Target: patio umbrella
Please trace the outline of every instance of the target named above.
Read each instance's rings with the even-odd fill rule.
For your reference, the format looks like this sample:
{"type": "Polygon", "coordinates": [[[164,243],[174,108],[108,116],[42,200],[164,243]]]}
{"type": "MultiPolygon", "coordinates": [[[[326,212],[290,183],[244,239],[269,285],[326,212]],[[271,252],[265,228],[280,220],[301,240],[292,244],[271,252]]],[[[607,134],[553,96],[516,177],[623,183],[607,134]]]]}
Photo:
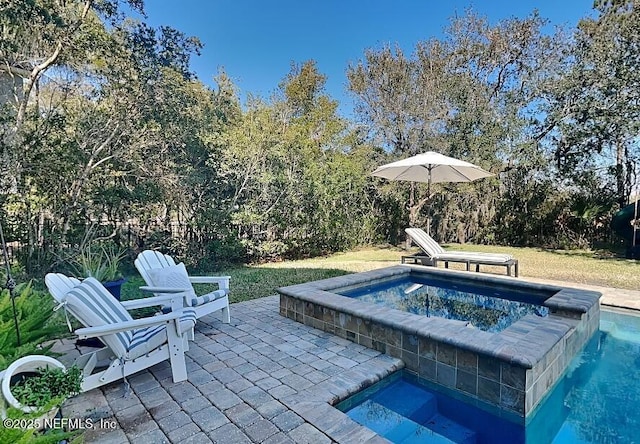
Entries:
{"type": "Polygon", "coordinates": [[[384,178],[391,180],[400,180],[416,182],[426,182],[430,188],[431,183],[452,182],[468,182],[495,175],[471,163],[430,151],[378,167],[371,175],[384,178]]]}
{"type": "MultiPolygon", "coordinates": [[[[430,151],[378,167],[371,175],[384,178],[390,180],[400,180],[414,182],[422,182],[427,183],[427,199],[431,198],[430,188],[432,183],[453,182],[468,182],[495,175],[471,163],[430,151]]],[[[431,227],[427,227],[428,231],[431,227]]]]}

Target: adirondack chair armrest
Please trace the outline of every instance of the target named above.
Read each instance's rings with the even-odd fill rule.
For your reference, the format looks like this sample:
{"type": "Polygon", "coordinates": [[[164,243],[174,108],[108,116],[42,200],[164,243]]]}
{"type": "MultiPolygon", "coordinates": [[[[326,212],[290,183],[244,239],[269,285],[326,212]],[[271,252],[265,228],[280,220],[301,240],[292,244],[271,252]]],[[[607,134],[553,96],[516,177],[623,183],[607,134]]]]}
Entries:
{"type": "Polygon", "coordinates": [[[191,289],[184,288],[168,287],[143,286],[142,286],[138,288],[142,291],[148,292],[157,293],[163,294],[172,295],[179,293],[185,293],[191,291],[191,289]]]}
{"type": "Polygon", "coordinates": [[[75,330],[75,334],[81,339],[96,337],[142,328],[163,324],[177,320],[183,315],[181,309],[167,314],[137,319],[132,321],[120,322],[120,323],[101,326],[80,328],[80,329],[75,330]]]}
{"type": "Polygon", "coordinates": [[[228,289],[229,287],[230,276],[189,276],[189,279],[192,284],[218,284],[221,289],[228,289]]]}
{"type": "Polygon", "coordinates": [[[128,310],[142,308],[157,306],[164,306],[168,305],[172,307],[181,308],[183,307],[182,299],[184,295],[175,293],[165,294],[157,296],[146,297],[134,300],[122,301],[122,305],[128,310]]]}

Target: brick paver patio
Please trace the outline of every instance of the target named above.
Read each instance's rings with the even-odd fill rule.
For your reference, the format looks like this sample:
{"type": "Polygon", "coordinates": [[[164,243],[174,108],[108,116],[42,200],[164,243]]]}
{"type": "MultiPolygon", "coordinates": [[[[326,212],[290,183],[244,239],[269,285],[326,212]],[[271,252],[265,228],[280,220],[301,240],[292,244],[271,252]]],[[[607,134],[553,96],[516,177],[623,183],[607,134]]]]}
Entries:
{"type": "MultiPolygon", "coordinates": [[[[388,442],[370,430],[359,425],[330,405],[358,391],[402,367],[402,361],[283,317],[278,314],[279,297],[273,296],[231,305],[232,324],[223,324],[212,316],[198,320],[195,338],[187,355],[188,381],[173,384],[168,361],[128,378],[131,388],[127,397],[122,380],[80,395],[68,401],[62,409],[65,418],[75,419],[90,418],[94,427],[85,430],[85,443],[179,443],[184,444],[199,443],[369,443],[388,442]]],[[[578,286],[603,292],[602,305],[640,309],[640,292],[535,279],[527,280],[558,285],[578,286]]],[[[65,353],[61,361],[69,365],[79,353],[72,340],[57,342],[53,350],[65,353]]]]}
{"type": "MultiPolygon", "coordinates": [[[[128,378],[131,389],[127,397],[122,380],[80,395],[68,401],[61,410],[66,419],[90,418],[93,427],[85,430],[85,442],[90,443],[226,443],[274,443],[387,442],[369,430],[357,424],[329,404],[361,389],[402,367],[401,361],[338,337],[284,318],[278,314],[278,297],[273,296],[231,305],[232,324],[223,324],[212,316],[199,319],[187,359],[188,381],[173,384],[168,361],[128,378]]],[[[78,353],[72,341],[67,340],[57,343],[54,350],[66,353],[63,362],[69,365],[78,353]]]]}

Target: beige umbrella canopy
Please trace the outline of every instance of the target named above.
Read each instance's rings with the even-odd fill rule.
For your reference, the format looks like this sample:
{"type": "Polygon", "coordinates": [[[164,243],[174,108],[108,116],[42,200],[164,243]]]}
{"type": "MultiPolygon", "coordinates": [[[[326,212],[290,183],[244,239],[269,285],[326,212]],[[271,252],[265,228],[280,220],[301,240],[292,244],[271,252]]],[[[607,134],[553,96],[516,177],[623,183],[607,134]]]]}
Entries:
{"type": "Polygon", "coordinates": [[[431,183],[454,182],[470,182],[479,179],[495,175],[469,162],[446,156],[436,152],[430,151],[378,167],[371,175],[388,179],[389,180],[398,180],[416,182],[424,182],[428,184],[427,198],[431,198],[430,189],[431,183]]]}
{"type": "Polygon", "coordinates": [[[402,180],[407,181],[432,183],[449,182],[468,182],[495,175],[471,163],[430,151],[378,167],[371,175],[384,178],[391,180],[402,180]]]}

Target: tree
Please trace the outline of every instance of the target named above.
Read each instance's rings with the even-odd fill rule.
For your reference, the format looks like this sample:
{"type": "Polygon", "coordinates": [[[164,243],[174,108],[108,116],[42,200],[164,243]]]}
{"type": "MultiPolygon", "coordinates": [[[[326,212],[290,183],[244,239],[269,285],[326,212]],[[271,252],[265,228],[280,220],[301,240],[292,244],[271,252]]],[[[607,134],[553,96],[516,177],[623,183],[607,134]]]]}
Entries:
{"type": "MultiPolygon", "coordinates": [[[[486,19],[468,11],[466,15],[452,19],[444,38],[417,43],[413,56],[408,58],[398,49],[393,50],[388,46],[378,50],[367,50],[364,60],[348,68],[349,88],[356,95],[358,116],[371,131],[371,140],[387,149],[393,157],[404,157],[428,150],[434,150],[473,162],[497,173],[509,168],[537,166],[531,159],[541,162],[542,149],[530,139],[541,84],[553,75],[553,69],[560,62],[561,36],[543,37],[542,28],[547,23],[535,13],[524,19],[510,19],[491,27],[486,19]]],[[[479,234],[491,223],[499,197],[494,183],[488,181],[464,188],[464,197],[446,191],[430,196],[412,184],[409,193],[409,225],[421,224],[420,210],[428,203],[445,216],[437,217],[435,231],[442,239],[452,238],[462,241],[479,234]]]]}
{"type": "Polygon", "coordinates": [[[21,126],[30,100],[40,80],[49,69],[59,65],[76,66],[82,62],[78,56],[83,56],[90,52],[96,42],[92,37],[97,37],[87,31],[95,19],[94,14],[101,15],[106,19],[116,20],[119,16],[119,9],[125,4],[133,9],[142,12],[143,4],[142,0],[108,0],[98,3],[91,0],[79,1],[55,1],[46,3],[21,0],[9,0],[3,8],[0,22],[3,38],[0,47],[0,72],[4,72],[13,77],[19,77],[25,81],[24,93],[15,96],[22,96],[18,103],[15,122],[16,131],[21,126]]]}
{"type": "Polygon", "coordinates": [[[137,1],[9,2],[1,17],[3,39],[0,45],[0,72],[25,79],[24,95],[16,94],[17,100],[14,112],[5,110],[1,144],[5,169],[3,201],[11,206],[11,212],[25,216],[17,219],[31,252],[46,239],[54,244],[73,242],[75,231],[84,229],[87,221],[121,221],[130,219],[137,210],[143,214],[174,208],[182,212],[200,187],[194,186],[186,194],[176,193],[176,184],[188,187],[199,174],[205,187],[211,178],[202,173],[210,154],[210,135],[220,129],[220,115],[212,93],[193,77],[188,67],[191,54],[197,54],[201,45],[198,40],[165,26],[155,30],[142,23],[126,19],[121,10],[124,5],[142,13],[142,1],[137,1]],[[190,163],[200,167],[183,168],[190,163]]]}
{"type": "Polygon", "coordinates": [[[551,103],[545,129],[550,131],[556,160],[560,170],[578,184],[589,183],[589,173],[599,169],[601,178],[611,177],[616,191],[617,204],[621,207],[627,203],[632,187],[637,179],[636,163],[640,157],[637,139],[640,128],[640,46],[640,3],[636,0],[595,1],[595,8],[599,14],[596,18],[587,17],[581,20],[575,35],[575,47],[571,68],[550,95],[551,103]]]}
{"type": "Polygon", "coordinates": [[[337,102],[324,94],[325,76],[318,71],[315,62],[308,61],[301,64],[294,64],[269,103],[253,97],[238,123],[225,133],[223,174],[231,185],[231,219],[250,258],[267,259],[283,256],[299,256],[339,250],[371,239],[375,224],[371,219],[371,202],[366,191],[371,158],[369,148],[359,145],[356,137],[348,130],[345,121],[337,115],[337,102]]]}

